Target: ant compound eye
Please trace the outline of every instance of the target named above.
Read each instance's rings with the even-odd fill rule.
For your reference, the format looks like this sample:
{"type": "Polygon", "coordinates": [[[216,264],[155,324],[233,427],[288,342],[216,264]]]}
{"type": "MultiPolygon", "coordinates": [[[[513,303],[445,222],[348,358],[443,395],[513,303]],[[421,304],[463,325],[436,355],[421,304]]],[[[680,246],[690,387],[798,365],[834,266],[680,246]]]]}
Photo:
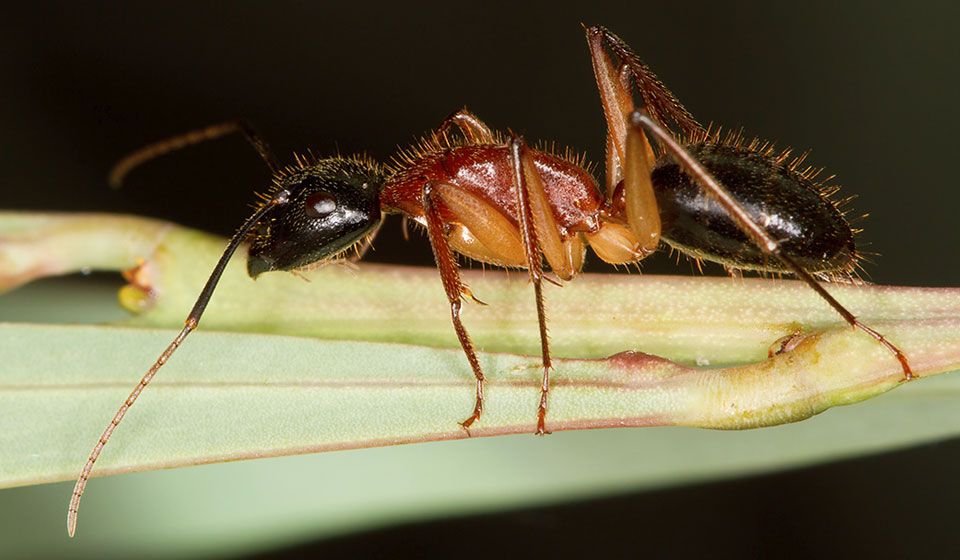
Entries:
{"type": "Polygon", "coordinates": [[[313,218],[321,218],[325,217],[331,213],[336,209],[337,205],[335,198],[327,192],[319,191],[308,196],[305,202],[305,212],[308,217],[313,218]]]}

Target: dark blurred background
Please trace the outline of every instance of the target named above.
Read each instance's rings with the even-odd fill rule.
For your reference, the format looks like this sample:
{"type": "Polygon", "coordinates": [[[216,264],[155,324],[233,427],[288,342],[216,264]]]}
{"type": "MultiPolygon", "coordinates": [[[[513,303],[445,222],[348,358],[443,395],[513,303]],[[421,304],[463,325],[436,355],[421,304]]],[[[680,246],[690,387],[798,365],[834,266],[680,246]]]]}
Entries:
{"type": "MultiPolygon", "coordinates": [[[[494,4],[454,3],[378,5],[359,1],[336,7],[304,2],[239,3],[175,2],[130,5],[51,2],[5,9],[0,24],[0,178],[5,209],[126,212],[163,218],[227,235],[241,222],[269,177],[257,157],[237,136],[159,159],[133,173],[123,191],[109,191],[104,179],[111,164],[131,150],[156,139],[238,116],[254,122],[280,156],[309,147],[320,154],[364,151],[382,160],[464,104],[494,126],[585,150],[593,162],[602,162],[604,126],[579,22],[604,24],[624,37],[697,117],[813,152],[809,161],[837,174],[846,194],[856,194],[855,214],[870,213],[861,240],[866,250],[880,254],[866,268],[873,282],[945,287],[959,284],[953,220],[960,197],[955,179],[960,8],[954,3],[797,3],[635,2],[625,5],[494,4]]],[[[470,540],[529,545],[531,552],[625,554],[664,551],[691,555],[828,555],[859,552],[904,557],[957,549],[956,531],[943,520],[954,518],[959,493],[953,473],[960,467],[960,444],[949,442],[911,451],[762,477],[473,519],[446,521],[355,536],[287,552],[292,556],[310,551],[338,558],[358,555],[471,556],[470,540]]],[[[432,264],[425,239],[401,240],[398,220],[390,221],[369,261],[432,264]]],[[[644,272],[685,273],[690,268],[662,255],[644,262],[644,272]]]]}

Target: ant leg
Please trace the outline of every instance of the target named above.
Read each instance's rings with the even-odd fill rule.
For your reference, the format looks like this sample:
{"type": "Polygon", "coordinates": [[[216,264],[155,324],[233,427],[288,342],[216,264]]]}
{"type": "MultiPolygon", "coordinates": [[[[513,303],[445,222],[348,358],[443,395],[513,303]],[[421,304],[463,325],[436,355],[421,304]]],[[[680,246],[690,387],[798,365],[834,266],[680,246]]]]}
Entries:
{"type": "MultiPolygon", "coordinates": [[[[540,337],[543,373],[540,399],[538,409],[536,434],[543,435],[547,433],[545,426],[550,374],[552,368],[542,288],[543,273],[541,251],[546,255],[552,254],[557,261],[565,256],[560,248],[563,244],[549,205],[540,176],[535,167],[531,156],[522,138],[515,136],[510,139],[511,158],[513,167],[518,206],[518,214],[530,279],[534,287],[540,337]]],[[[567,271],[572,278],[572,262],[564,262],[559,272],[548,256],[551,266],[562,279],[567,271]]]]}
{"type": "MultiPolygon", "coordinates": [[[[675,123],[682,132],[688,135],[704,129],[622,39],[601,26],[585,28],[595,79],[600,95],[608,130],[606,144],[607,148],[606,171],[607,200],[611,200],[617,186],[623,177],[623,168],[626,162],[626,146],[629,116],[634,109],[631,81],[632,76],[642,104],[656,121],[664,125],[668,121],[675,123]],[[608,50],[616,55],[617,63],[612,60],[608,50]]],[[[647,145],[649,161],[656,161],[652,149],[647,145]]]]}
{"type": "Polygon", "coordinates": [[[607,126],[606,151],[606,177],[607,199],[611,200],[618,184],[622,178],[627,130],[627,117],[634,109],[633,99],[628,85],[623,78],[623,72],[619,72],[603,47],[602,35],[594,32],[594,28],[588,28],[587,37],[595,79],[601,98],[601,102],[607,126]]]}
{"type": "Polygon", "coordinates": [[[487,201],[450,183],[431,182],[424,186],[423,201],[428,235],[451,307],[451,314],[459,340],[477,379],[477,400],[473,415],[461,424],[467,428],[480,417],[482,411],[484,378],[472,343],[459,317],[463,295],[472,295],[460,280],[459,271],[453,252],[454,248],[467,254],[480,253],[484,261],[513,266],[528,266],[535,288],[541,337],[544,374],[538,418],[538,433],[545,433],[544,423],[551,365],[542,295],[542,251],[558,276],[568,279],[582,266],[584,247],[578,235],[562,241],[539,175],[528,151],[522,140],[515,138],[511,141],[520,217],[520,230],[487,201]],[[448,231],[436,203],[442,203],[446,211],[453,214],[457,221],[448,231]],[[463,229],[468,230],[473,244],[466,245],[460,241],[467,238],[463,229]],[[540,239],[547,240],[542,249],[540,239]]]}
{"type": "Polygon", "coordinates": [[[248,142],[258,153],[272,173],[277,173],[279,166],[268,145],[250,124],[241,119],[237,119],[213,125],[169,138],[146,146],[128,155],[114,165],[109,174],[108,179],[110,185],[114,188],[119,188],[130,171],[148,161],[177,150],[237,132],[241,133],[248,142]]]}
{"type": "Polygon", "coordinates": [[[601,220],[599,231],[592,233],[585,233],[584,236],[598,257],[605,262],[616,265],[623,264],[634,264],[645,256],[638,251],[638,241],[631,229],[626,226],[614,221],[601,220]]]}
{"type": "MultiPolygon", "coordinates": [[[[677,125],[681,132],[688,135],[704,129],[674,95],[640,59],[624,41],[602,26],[584,27],[593,64],[595,75],[609,123],[611,122],[611,112],[614,107],[618,107],[623,117],[627,117],[632,107],[627,107],[627,101],[630,97],[628,88],[618,73],[617,68],[606,53],[607,48],[618,58],[621,70],[629,73],[633,78],[643,105],[654,120],[666,127],[668,121],[677,125]]],[[[627,123],[617,126],[617,138],[625,139],[627,123]]]]}
{"type": "Polygon", "coordinates": [[[526,261],[521,234],[517,226],[513,223],[486,199],[453,184],[442,182],[434,182],[431,192],[436,202],[442,203],[443,208],[455,217],[455,223],[447,224],[445,239],[451,250],[482,261],[508,267],[525,267],[526,261]]]}
{"type": "Polygon", "coordinates": [[[455,331],[476,379],[476,398],[474,410],[470,417],[460,423],[467,431],[471,425],[480,418],[483,408],[483,392],[485,379],[472,342],[461,320],[460,315],[463,296],[469,292],[460,279],[458,264],[447,240],[442,218],[433,198],[436,184],[429,182],[423,186],[423,204],[427,225],[427,232],[441,277],[442,283],[450,304],[451,316],[455,331]]]}
{"type": "MultiPolygon", "coordinates": [[[[660,243],[661,225],[659,211],[651,179],[653,162],[646,137],[641,130],[633,127],[628,132],[625,141],[625,159],[622,174],[623,195],[622,208],[617,204],[609,204],[613,219],[617,219],[622,211],[626,218],[626,227],[615,221],[602,220],[599,231],[586,234],[586,238],[602,260],[612,264],[636,263],[655,252],[660,243]]],[[[608,163],[613,159],[608,156],[608,163]]]]}
{"type": "Polygon", "coordinates": [[[624,176],[624,208],[628,225],[638,242],[635,250],[641,260],[655,251],[660,243],[661,225],[658,206],[654,192],[651,177],[654,161],[648,140],[640,128],[631,126],[627,134],[625,145],[624,176]]]}
{"type": "Polygon", "coordinates": [[[628,229],[614,222],[604,222],[600,230],[586,237],[603,260],[613,263],[634,262],[641,260],[658,249],[660,234],[660,219],[650,175],[655,159],[653,149],[642,130],[628,127],[628,119],[634,108],[629,79],[631,69],[625,64],[618,69],[606,52],[600,28],[590,28],[587,33],[593,67],[607,126],[606,180],[608,206],[613,210],[617,205],[615,199],[618,186],[623,185],[623,201],[628,229]]]}
{"type": "Polygon", "coordinates": [[[435,131],[434,135],[443,136],[453,126],[457,127],[470,144],[493,144],[495,139],[492,131],[484,122],[466,108],[462,108],[445,118],[435,131]]]}
{"type": "Polygon", "coordinates": [[[471,229],[461,224],[451,224],[448,233],[448,241],[453,251],[470,259],[507,268],[526,268],[526,260],[524,255],[520,233],[516,226],[509,224],[509,232],[504,231],[510,240],[510,244],[516,246],[517,250],[511,253],[495,252],[480,242],[473,233],[471,229]]]}
{"type": "MultiPolygon", "coordinates": [[[[428,235],[448,298],[455,330],[477,380],[477,400],[473,415],[461,423],[466,429],[478,419],[482,413],[484,378],[472,343],[460,319],[461,300],[467,296],[482,304],[460,280],[459,271],[454,255],[454,250],[468,256],[504,266],[524,267],[528,264],[526,239],[518,228],[485,199],[450,183],[431,182],[424,186],[423,203],[428,235]],[[444,211],[454,216],[455,223],[445,223],[437,204],[442,204],[444,211]]],[[[569,241],[562,244],[568,255],[576,256],[579,249],[579,260],[570,259],[578,268],[582,262],[583,246],[576,237],[577,242],[569,241]]],[[[535,248],[537,258],[534,262],[539,266],[539,248],[535,248]]],[[[523,223],[530,224],[537,223],[535,218],[523,223]]],[[[529,195],[523,199],[529,208],[529,195]]],[[[531,161],[528,168],[533,170],[531,161]]],[[[542,270],[537,277],[542,277],[542,270]]],[[[542,298],[540,306],[542,314],[542,298]]]]}
{"type": "Polygon", "coordinates": [[[579,270],[575,263],[582,262],[582,256],[576,253],[583,251],[583,245],[578,236],[571,236],[565,241],[562,237],[540,175],[536,168],[533,158],[527,146],[522,138],[514,136],[509,141],[517,191],[519,219],[524,240],[524,246],[527,262],[536,261],[537,275],[543,274],[538,255],[543,254],[554,273],[561,279],[567,281],[572,279],[579,270]],[[528,241],[525,227],[529,227],[531,236],[528,241]]]}
{"type": "Polygon", "coordinates": [[[740,229],[759,247],[767,254],[778,258],[795,274],[806,283],[852,326],[868,334],[888,349],[899,361],[906,381],[913,379],[913,373],[905,354],[881,334],[858,320],[853,314],[844,307],[807,271],[788,255],[781,251],[779,243],[758,223],[749,214],[711,174],[688,152],[675,140],[669,132],[642,110],[632,113],[631,124],[634,128],[642,127],[648,131],[671,153],[687,174],[696,179],[702,188],[719,202],[734,220],[740,229]]]}

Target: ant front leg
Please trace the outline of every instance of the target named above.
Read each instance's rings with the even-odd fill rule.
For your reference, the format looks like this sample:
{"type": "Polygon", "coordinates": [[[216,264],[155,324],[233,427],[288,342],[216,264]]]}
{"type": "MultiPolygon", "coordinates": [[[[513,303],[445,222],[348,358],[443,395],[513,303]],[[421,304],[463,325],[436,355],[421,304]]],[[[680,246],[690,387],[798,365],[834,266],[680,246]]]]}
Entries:
{"type": "Polygon", "coordinates": [[[422,196],[428,236],[441,277],[442,283],[450,304],[451,316],[456,334],[476,379],[476,399],[473,414],[459,424],[469,433],[470,426],[481,417],[483,407],[483,394],[485,378],[472,342],[460,318],[463,296],[470,293],[460,279],[459,268],[452,250],[448,242],[442,218],[436,204],[434,191],[439,187],[457,188],[451,185],[428,182],[423,188],[422,196]]]}
{"type": "Polygon", "coordinates": [[[742,231],[765,253],[778,259],[792,272],[807,284],[853,327],[867,333],[890,351],[899,360],[906,382],[913,378],[912,369],[904,353],[880,333],[863,323],[841,304],[805,269],[796,262],[792,257],[781,250],[780,242],[772,237],[747,211],[711,173],[679,143],[673,137],[665,128],[641,110],[631,114],[631,127],[638,132],[642,128],[650,132],[655,139],[675,158],[685,172],[699,184],[701,188],[718,201],[742,231]]]}

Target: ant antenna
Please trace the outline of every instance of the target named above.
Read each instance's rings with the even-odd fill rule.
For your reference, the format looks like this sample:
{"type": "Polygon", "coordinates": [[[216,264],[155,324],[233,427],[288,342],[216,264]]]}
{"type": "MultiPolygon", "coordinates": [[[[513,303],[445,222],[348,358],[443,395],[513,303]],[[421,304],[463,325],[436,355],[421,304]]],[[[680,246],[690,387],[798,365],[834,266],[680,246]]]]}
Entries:
{"type": "Polygon", "coordinates": [[[196,329],[203,313],[229,261],[247,234],[273,207],[288,202],[288,191],[281,191],[278,195],[265,204],[246,220],[232,238],[212,272],[185,322],[184,327],[153,364],[123,403],[100,437],[90,454],[86,463],[79,475],[68,507],[67,526],[69,536],[73,537],[75,533],[80,501],[94,465],[106,444],[126,413],[158,371],[163,366],[191,332],[196,329]]]}
{"type": "Polygon", "coordinates": [[[268,145],[249,123],[241,119],[237,119],[212,125],[172,137],[143,147],[120,160],[111,170],[108,176],[108,182],[112,188],[120,188],[127,174],[135,168],[146,162],[171,152],[237,132],[241,133],[247,141],[257,151],[273,175],[277,173],[279,166],[268,145]]]}

